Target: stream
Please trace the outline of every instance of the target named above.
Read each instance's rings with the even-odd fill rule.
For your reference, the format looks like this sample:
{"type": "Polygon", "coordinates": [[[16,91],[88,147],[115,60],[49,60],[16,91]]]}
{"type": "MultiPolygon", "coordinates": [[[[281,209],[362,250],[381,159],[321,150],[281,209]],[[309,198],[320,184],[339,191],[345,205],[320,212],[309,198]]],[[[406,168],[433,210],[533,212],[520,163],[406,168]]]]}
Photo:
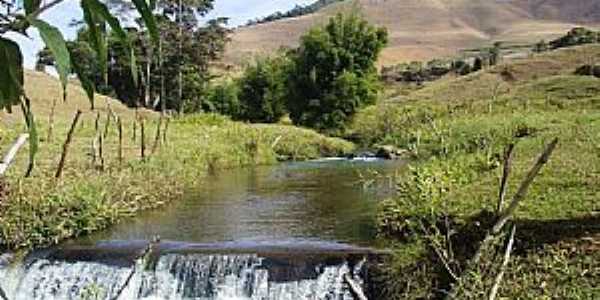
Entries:
{"type": "Polygon", "coordinates": [[[403,162],[366,159],[325,159],[316,161],[284,163],[277,165],[223,171],[208,177],[201,186],[186,193],[183,199],[158,210],[147,212],[103,231],[46,249],[37,250],[21,258],[6,254],[0,256],[0,285],[10,300],[57,299],[161,299],[246,300],[359,299],[351,284],[358,285],[367,294],[376,288],[370,282],[368,264],[384,252],[376,238],[375,215],[378,202],[394,194],[393,176],[403,166],[403,162]],[[149,241],[154,241],[148,250],[149,241]]]}

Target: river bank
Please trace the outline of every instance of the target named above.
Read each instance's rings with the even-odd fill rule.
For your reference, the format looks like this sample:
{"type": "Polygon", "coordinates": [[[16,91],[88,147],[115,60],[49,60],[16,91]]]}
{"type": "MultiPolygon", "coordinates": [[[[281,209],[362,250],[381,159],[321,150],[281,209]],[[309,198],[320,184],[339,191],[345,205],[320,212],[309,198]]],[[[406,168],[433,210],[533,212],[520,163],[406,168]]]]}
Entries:
{"type": "MultiPolygon", "coordinates": [[[[77,85],[70,85],[68,103],[58,102],[54,110],[49,100],[60,95],[58,83],[45,75],[34,73],[26,78],[35,84],[26,84],[36,113],[40,144],[34,171],[29,179],[24,177],[28,155],[27,145],[22,148],[3,181],[0,202],[0,244],[5,248],[26,248],[54,244],[65,239],[100,230],[145,210],[159,207],[178,198],[186,187],[200,184],[206,175],[223,169],[275,163],[282,159],[301,160],[351,153],[355,146],[343,140],[325,137],[312,131],[283,125],[253,125],[235,122],[216,115],[193,115],[180,118],[160,118],[159,114],[147,111],[133,111],[108,98],[99,97],[96,111],[90,111],[85,95],[77,85]],[[65,166],[60,179],[55,178],[64,143],[73,118],[77,109],[83,110],[67,154],[65,166]],[[51,138],[48,134],[51,110],[55,111],[51,138]],[[144,129],[144,159],[141,153],[142,125],[144,129]],[[119,136],[119,122],[123,131],[119,136]],[[98,139],[99,134],[102,138],[101,147],[98,139]]],[[[7,150],[24,128],[18,113],[3,115],[1,131],[0,148],[7,150]]]]}
{"type": "MultiPolygon", "coordinates": [[[[354,135],[364,137],[364,144],[383,143],[409,150],[417,159],[411,163],[411,171],[398,182],[400,194],[381,205],[379,217],[380,233],[396,243],[394,259],[390,261],[385,283],[389,288],[389,299],[444,298],[448,292],[457,290],[455,284],[458,276],[464,273],[488,230],[508,204],[498,209],[499,192],[508,146],[514,144],[505,197],[510,202],[545,147],[557,138],[558,146],[533,182],[522,202],[516,208],[512,223],[517,226],[512,253],[497,295],[511,299],[594,299],[600,296],[596,283],[600,281],[600,260],[597,249],[600,242],[600,208],[598,200],[600,196],[600,80],[591,76],[573,76],[576,69],[590,57],[600,58],[600,47],[584,46],[555,51],[503,64],[463,77],[442,79],[410,93],[400,101],[383,102],[365,110],[358,115],[353,126],[354,135]]],[[[473,272],[474,277],[462,282],[461,299],[487,299],[492,288],[510,233],[503,231],[498,254],[481,266],[484,271],[473,272]]]]}

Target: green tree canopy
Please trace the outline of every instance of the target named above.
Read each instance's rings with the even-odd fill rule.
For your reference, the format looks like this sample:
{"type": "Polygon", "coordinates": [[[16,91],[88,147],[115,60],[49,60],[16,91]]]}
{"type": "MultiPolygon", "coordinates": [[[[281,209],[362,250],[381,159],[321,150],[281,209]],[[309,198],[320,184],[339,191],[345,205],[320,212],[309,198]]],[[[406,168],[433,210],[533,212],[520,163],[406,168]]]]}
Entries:
{"type": "Polygon", "coordinates": [[[275,58],[259,59],[255,64],[247,66],[242,77],[239,79],[239,91],[240,113],[239,118],[253,122],[260,122],[273,123],[278,121],[285,114],[286,80],[289,64],[285,56],[280,56],[275,58]]]}
{"type": "Polygon", "coordinates": [[[290,73],[288,104],[291,119],[297,124],[322,129],[339,129],[361,107],[375,101],[379,87],[375,63],[381,51],[387,43],[387,32],[385,28],[379,28],[371,25],[364,19],[356,14],[346,15],[339,14],[330,20],[326,26],[313,28],[305,35],[301,39],[300,47],[292,53],[293,69],[290,73]]]}

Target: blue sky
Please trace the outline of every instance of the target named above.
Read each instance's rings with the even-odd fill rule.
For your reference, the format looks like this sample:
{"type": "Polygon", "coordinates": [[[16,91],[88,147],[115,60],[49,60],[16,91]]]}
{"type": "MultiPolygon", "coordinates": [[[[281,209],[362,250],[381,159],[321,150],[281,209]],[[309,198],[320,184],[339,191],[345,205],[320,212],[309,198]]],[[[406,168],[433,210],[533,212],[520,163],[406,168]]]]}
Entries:
{"type": "MultiPolygon", "coordinates": [[[[277,11],[285,11],[290,9],[297,5],[305,5],[313,2],[316,0],[215,0],[215,8],[206,18],[225,17],[230,17],[230,26],[236,26],[245,24],[248,20],[267,15],[277,11]]],[[[82,15],[79,7],[79,0],[67,0],[43,14],[42,18],[55,26],[59,27],[67,39],[73,39],[77,29],[67,26],[74,19],[82,19],[82,15]]],[[[39,36],[33,28],[29,30],[30,39],[17,35],[7,34],[10,38],[16,40],[21,46],[25,60],[25,67],[29,68],[33,68],[35,64],[36,54],[43,46],[39,36]]]]}

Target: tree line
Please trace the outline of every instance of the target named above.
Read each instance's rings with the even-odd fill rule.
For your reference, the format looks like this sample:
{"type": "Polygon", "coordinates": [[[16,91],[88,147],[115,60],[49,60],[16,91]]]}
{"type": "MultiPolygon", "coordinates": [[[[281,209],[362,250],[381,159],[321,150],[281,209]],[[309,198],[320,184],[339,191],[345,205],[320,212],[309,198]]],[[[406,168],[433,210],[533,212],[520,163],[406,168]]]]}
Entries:
{"type": "MultiPolygon", "coordinates": [[[[180,112],[197,111],[202,105],[202,95],[210,78],[209,65],[211,61],[218,59],[224,50],[230,30],[226,28],[227,18],[212,19],[205,24],[200,23],[199,17],[204,15],[212,8],[213,0],[174,1],[157,1],[158,8],[155,17],[159,33],[159,46],[154,48],[141,21],[137,19],[137,26],[126,28],[127,34],[133,48],[133,56],[129,54],[123,41],[117,38],[115,31],[109,31],[106,38],[103,42],[106,46],[106,59],[101,59],[93,49],[95,42],[88,26],[81,27],[75,40],[67,42],[67,47],[76,61],[80,62],[82,70],[91,80],[96,91],[116,98],[131,107],[146,107],[161,110],[175,110],[180,112]],[[133,58],[139,66],[133,73],[128,70],[133,58]],[[138,85],[136,78],[141,79],[138,85]]],[[[38,53],[37,69],[43,69],[47,66],[57,64],[51,50],[47,47],[38,53]]],[[[121,2],[112,2],[113,8],[128,4],[121,2]]],[[[120,11],[128,11],[121,8],[120,11]]]]}
{"type": "Polygon", "coordinates": [[[273,56],[258,59],[245,68],[240,78],[225,81],[212,86],[209,93],[209,103],[213,103],[215,112],[232,116],[235,119],[256,122],[276,122],[287,114],[295,125],[330,131],[342,130],[350,118],[363,106],[374,103],[381,88],[375,64],[380,53],[387,43],[388,37],[386,28],[371,25],[363,18],[356,14],[338,14],[330,19],[326,26],[316,26],[300,38],[300,47],[284,50],[273,56]]]}
{"type": "Polygon", "coordinates": [[[258,24],[262,24],[284,19],[297,17],[310,14],[316,12],[324,7],[334,3],[343,1],[345,0],[319,0],[311,4],[303,6],[301,5],[297,5],[292,9],[286,12],[279,11],[262,18],[251,20],[247,22],[246,26],[250,26],[258,24]]]}

